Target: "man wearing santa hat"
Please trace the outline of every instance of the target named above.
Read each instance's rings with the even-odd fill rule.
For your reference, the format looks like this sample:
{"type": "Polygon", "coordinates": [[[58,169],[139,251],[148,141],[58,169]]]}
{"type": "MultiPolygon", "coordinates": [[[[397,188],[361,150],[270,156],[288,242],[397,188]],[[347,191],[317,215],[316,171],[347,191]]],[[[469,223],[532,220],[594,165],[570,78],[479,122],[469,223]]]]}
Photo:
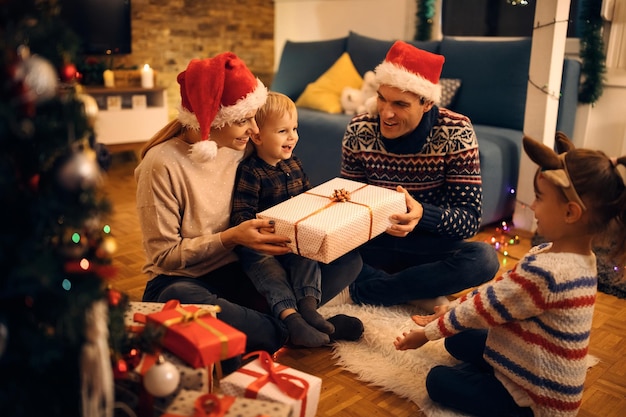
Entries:
{"type": "Polygon", "coordinates": [[[419,301],[431,311],[434,305],[447,302],[445,296],[480,284],[493,278],[499,267],[497,255],[489,243],[464,241],[478,231],[481,220],[482,193],[478,143],[471,122],[467,117],[438,106],[442,89],[438,84],[445,57],[416,48],[402,40],[392,45],[383,62],[376,67],[377,97],[368,114],[356,115],[348,125],[343,139],[341,176],[346,178],[388,188],[393,188],[406,194],[407,212],[393,215],[391,227],[383,234],[361,247],[364,267],[344,298],[362,304],[393,305],[419,301]]]}
{"type": "MultiPolygon", "coordinates": [[[[227,51],[212,58],[193,59],[177,79],[180,85],[181,103],[178,117],[155,134],[142,151],[142,160],[135,170],[137,185],[136,201],[147,261],[142,270],[149,276],[142,301],[164,302],[175,298],[184,304],[214,304],[221,308],[218,318],[245,333],[247,337],[246,351],[264,350],[273,353],[287,341],[288,333],[284,323],[270,315],[243,306],[260,307],[250,299],[251,294],[262,299],[242,270],[233,249],[239,244],[267,254],[278,255],[288,253],[288,237],[260,231],[274,229],[270,220],[252,219],[229,228],[231,205],[237,167],[246,152],[250,136],[259,132],[254,116],[267,97],[267,89],[235,54],[227,51]]],[[[322,271],[323,289],[322,302],[333,297],[354,280],[363,264],[356,254],[322,271]]],[[[335,330],[339,339],[345,330],[351,336],[352,329],[339,329],[335,330]]]]}

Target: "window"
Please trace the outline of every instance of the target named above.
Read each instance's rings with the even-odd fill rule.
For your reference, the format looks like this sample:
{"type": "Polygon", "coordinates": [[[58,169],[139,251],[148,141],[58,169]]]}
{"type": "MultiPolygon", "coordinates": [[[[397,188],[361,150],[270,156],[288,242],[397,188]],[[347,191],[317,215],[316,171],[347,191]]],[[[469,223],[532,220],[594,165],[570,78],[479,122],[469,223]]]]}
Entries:
{"type": "MultiPolygon", "coordinates": [[[[535,7],[537,0],[526,0],[527,5],[522,5],[520,0],[442,0],[442,31],[445,36],[493,36],[506,37],[531,36],[533,28],[535,7]]],[[[571,0],[568,30],[568,37],[578,37],[580,23],[578,17],[580,0],[571,0]]]]}

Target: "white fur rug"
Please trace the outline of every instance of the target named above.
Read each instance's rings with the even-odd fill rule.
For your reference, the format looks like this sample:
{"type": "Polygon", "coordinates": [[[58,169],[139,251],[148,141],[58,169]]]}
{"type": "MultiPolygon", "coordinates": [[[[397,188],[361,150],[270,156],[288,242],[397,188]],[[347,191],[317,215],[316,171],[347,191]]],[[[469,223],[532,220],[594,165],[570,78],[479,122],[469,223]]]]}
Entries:
{"type": "MultiPolygon", "coordinates": [[[[322,306],[318,311],[326,317],[341,313],[357,317],[363,321],[365,329],[363,338],[356,342],[336,342],[333,347],[334,356],[339,366],[357,375],[358,379],[413,401],[427,417],[449,417],[466,415],[442,408],[430,400],[425,389],[425,380],[427,372],[435,365],[452,365],[458,362],[448,354],[443,345],[443,340],[431,342],[417,350],[397,351],[393,345],[395,338],[415,326],[410,317],[413,314],[422,314],[426,313],[414,307],[407,306],[385,307],[346,305],[322,306]]],[[[590,356],[590,367],[597,363],[597,359],[590,356]]]]}

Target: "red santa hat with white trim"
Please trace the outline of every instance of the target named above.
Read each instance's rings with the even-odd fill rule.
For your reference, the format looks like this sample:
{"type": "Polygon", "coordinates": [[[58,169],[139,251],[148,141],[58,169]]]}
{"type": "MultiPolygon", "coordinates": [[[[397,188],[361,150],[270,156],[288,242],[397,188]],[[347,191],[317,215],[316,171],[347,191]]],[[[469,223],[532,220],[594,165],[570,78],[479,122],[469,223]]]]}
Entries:
{"type": "Polygon", "coordinates": [[[210,128],[220,128],[245,118],[253,111],[259,108],[265,103],[267,96],[267,90],[263,83],[251,73],[243,61],[231,52],[224,52],[212,58],[191,60],[185,70],[178,75],[177,80],[180,85],[181,103],[178,118],[182,125],[200,131],[202,140],[192,145],[191,156],[195,161],[206,161],[215,158],[217,151],[217,144],[210,139],[210,128]]]}
{"type": "Polygon", "coordinates": [[[441,55],[435,54],[418,48],[403,41],[396,41],[389,50],[384,61],[375,68],[376,80],[379,85],[388,85],[404,91],[412,92],[436,104],[440,102],[441,90],[439,80],[445,58],[441,55]]]}

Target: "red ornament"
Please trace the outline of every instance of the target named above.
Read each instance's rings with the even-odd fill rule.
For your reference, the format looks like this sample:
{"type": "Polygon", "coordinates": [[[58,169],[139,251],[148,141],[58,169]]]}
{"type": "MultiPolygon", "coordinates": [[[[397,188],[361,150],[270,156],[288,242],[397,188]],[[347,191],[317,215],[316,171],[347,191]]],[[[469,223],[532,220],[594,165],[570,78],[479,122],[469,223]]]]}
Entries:
{"type": "Polygon", "coordinates": [[[108,292],[109,305],[112,306],[118,306],[119,303],[122,297],[122,293],[119,291],[113,289],[109,289],[108,292]]]}
{"type": "Polygon", "coordinates": [[[128,365],[124,359],[118,359],[113,369],[114,380],[115,379],[124,379],[127,377],[128,371],[128,365]]]}
{"type": "Polygon", "coordinates": [[[66,82],[72,81],[76,78],[77,70],[76,66],[74,64],[70,63],[65,65],[64,66],[62,70],[62,79],[66,82]]]}

